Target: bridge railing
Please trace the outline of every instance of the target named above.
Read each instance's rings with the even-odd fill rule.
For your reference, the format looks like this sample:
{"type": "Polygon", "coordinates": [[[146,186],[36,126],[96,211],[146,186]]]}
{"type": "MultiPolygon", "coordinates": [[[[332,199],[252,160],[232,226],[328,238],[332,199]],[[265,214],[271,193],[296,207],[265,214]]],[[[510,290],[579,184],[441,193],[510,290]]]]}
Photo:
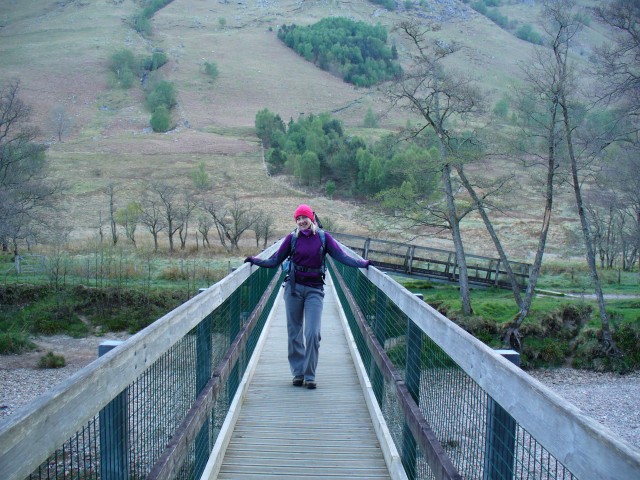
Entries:
{"type": "MultiPolygon", "coordinates": [[[[205,466],[229,407],[278,292],[280,272],[274,269],[252,269],[244,266],[205,290],[112,350],[0,423],[0,478],[4,480],[65,478],[100,479],[176,479],[197,477],[205,466]]],[[[275,244],[262,254],[267,256],[275,250],[275,244]]]]}
{"type": "MultiPolygon", "coordinates": [[[[403,274],[420,275],[431,278],[455,282],[459,280],[459,266],[454,252],[446,250],[347,234],[341,233],[331,233],[336,239],[364,258],[373,260],[378,267],[385,270],[403,274]]],[[[500,259],[470,254],[465,254],[469,281],[474,284],[510,288],[511,286],[505,266],[500,259]]],[[[530,274],[530,264],[521,262],[510,261],[510,266],[521,289],[526,288],[530,274]]]]}
{"type": "Polygon", "coordinates": [[[501,355],[472,336],[376,268],[370,268],[365,272],[329,261],[341,303],[377,400],[397,449],[401,455],[409,479],[438,479],[457,478],[480,479],[640,479],[640,456],[636,450],[537,381],[501,355]]]}

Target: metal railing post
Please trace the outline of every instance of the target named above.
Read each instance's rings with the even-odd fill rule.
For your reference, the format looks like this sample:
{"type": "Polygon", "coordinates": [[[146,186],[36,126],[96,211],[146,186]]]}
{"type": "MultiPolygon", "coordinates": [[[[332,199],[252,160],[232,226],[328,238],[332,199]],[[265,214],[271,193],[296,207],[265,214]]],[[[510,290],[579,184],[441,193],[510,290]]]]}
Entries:
{"type": "MultiPolygon", "coordinates": [[[[212,321],[211,315],[209,315],[197,326],[196,347],[196,399],[211,378],[212,369],[211,365],[212,349],[211,329],[212,321]]],[[[207,417],[196,437],[195,442],[195,460],[194,464],[195,474],[195,478],[199,478],[204,470],[208,460],[211,450],[209,442],[209,418],[207,417]]]]}
{"type": "MultiPolygon", "coordinates": [[[[229,345],[233,344],[242,327],[242,321],[240,309],[241,305],[241,297],[238,288],[230,296],[228,317],[229,325],[229,345]]],[[[239,365],[237,362],[233,367],[227,383],[228,383],[228,401],[230,405],[232,402],[240,382],[240,370],[239,365]]]]}
{"type": "MultiPolygon", "coordinates": [[[[375,316],[374,325],[372,325],[374,332],[379,343],[384,348],[386,337],[387,324],[386,317],[386,296],[378,289],[376,289],[375,308],[375,316]]],[[[372,381],[372,387],[379,405],[382,406],[384,387],[384,378],[380,368],[376,367],[373,372],[372,381]]]]}
{"type": "MultiPolygon", "coordinates": [[[[100,478],[104,480],[124,480],[129,478],[129,464],[128,417],[127,388],[121,392],[99,412],[100,462],[100,478]]],[[[105,341],[98,346],[98,355],[102,356],[124,342],[122,341],[105,341]]]]}
{"type": "MultiPolygon", "coordinates": [[[[407,389],[415,402],[419,406],[421,368],[422,344],[422,331],[414,322],[409,319],[408,322],[407,332],[406,375],[405,381],[407,389]]],[[[416,479],[417,443],[410,431],[409,427],[405,422],[403,430],[402,462],[408,477],[411,480],[416,479]]],[[[422,294],[417,294],[418,298],[423,298],[422,294]]]]}
{"type": "MultiPolygon", "coordinates": [[[[485,448],[484,469],[483,480],[504,480],[514,478],[515,443],[516,437],[516,421],[496,402],[489,397],[487,408],[487,418],[485,448]]],[[[520,366],[520,354],[513,350],[496,350],[496,352],[517,366],[520,366]]]]}

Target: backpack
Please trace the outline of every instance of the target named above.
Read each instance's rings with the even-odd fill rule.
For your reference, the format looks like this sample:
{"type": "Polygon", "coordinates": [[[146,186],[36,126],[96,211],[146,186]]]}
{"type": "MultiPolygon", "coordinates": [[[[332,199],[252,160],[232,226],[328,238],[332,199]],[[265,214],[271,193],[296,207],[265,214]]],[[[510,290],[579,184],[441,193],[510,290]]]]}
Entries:
{"type": "MultiPolygon", "coordinates": [[[[287,277],[291,274],[292,266],[293,265],[292,258],[295,252],[295,248],[297,240],[297,227],[292,233],[290,248],[290,252],[288,257],[282,264],[282,270],[286,273],[287,277]]],[[[321,227],[317,231],[321,240],[322,267],[318,269],[322,274],[322,276],[324,279],[326,267],[325,265],[326,247],[325,249],[326,241],[325,232],[321,227]]],[[[315,271],[316,269],[312,269],[308,268],[307,271],[315,271]]]]}

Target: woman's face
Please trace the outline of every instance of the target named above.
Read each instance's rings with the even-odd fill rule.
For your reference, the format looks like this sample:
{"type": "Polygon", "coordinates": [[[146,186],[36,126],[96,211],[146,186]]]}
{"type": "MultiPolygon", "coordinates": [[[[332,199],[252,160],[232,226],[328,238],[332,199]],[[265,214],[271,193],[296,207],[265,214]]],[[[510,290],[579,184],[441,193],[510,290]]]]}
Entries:
{"type": "Polygon", "coordinates": [[[311,228],[312,220],[309,218],[305,216],[301,215],[296,218],[296,222],[298,226],[301,230],[305,230],[311,228]]]}

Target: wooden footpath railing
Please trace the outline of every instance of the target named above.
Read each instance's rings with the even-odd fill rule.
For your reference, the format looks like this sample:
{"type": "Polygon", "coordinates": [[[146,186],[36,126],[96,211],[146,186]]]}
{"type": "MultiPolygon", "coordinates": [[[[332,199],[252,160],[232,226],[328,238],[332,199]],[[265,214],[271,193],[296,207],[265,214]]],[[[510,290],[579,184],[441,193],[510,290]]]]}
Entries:
{"type": "MultiPolygon", "coordinates": [[[[330,232],[333,237],[364,258],[372,260],[377,268],[383,270],[400,274],[424,277],[436,280],[457,283],[459,278],[459,266],[456,260],[455,252],[439,249],[398,242],[394,242],[347,234],[330,232]]],[[[469,283],[478,285],[511,288],[506,269],[503,262],[499,259],[475,255],[466,255],[469,283]]],[[[510,264],[520,287],[524,289],[528,283],[531,265],[527,263],[511,261],[510,264]]]]}

